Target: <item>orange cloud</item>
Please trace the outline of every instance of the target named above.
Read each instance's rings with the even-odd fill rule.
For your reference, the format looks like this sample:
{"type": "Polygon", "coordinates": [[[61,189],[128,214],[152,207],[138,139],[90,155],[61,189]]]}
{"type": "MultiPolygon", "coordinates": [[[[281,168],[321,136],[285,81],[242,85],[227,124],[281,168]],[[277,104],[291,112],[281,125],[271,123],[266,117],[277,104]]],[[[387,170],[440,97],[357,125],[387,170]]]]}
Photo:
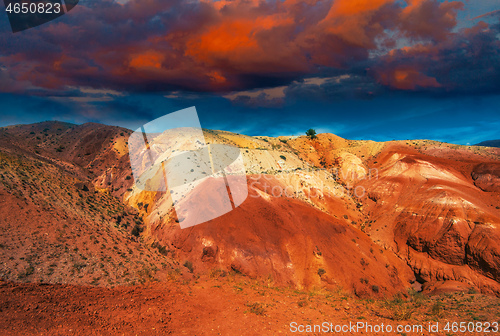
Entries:
{"type": "Polygon", "coordinates": [[[207,31],[198,36],[193,37],[187,41],[185,54],[196,58],[201,61],[212,63],[213,60],[228,57],[241,57],[248,53],[254,53],[259,47],[254,35],[254,24],[250,21],[225,21],[216,26],[212,27],[207,31]]]}
{"type": "Polygon", "coordinates": [[[435,41],[443,41],[450,35],[451,31],[457,24],[457,11],[464,8],[464,3],[460,1],[450,1],[440,2],[432,0],[407,0],[408,6],[403,9],[399,17],[401,31],[408,37],[415,40],[424,39],[431,39],[435,41]]]}
{"type": "Polygon", "coordinates": [[[290,58],[294,57],[289,48],[283,48],[285,44],[289,43],[290,37],[286,36],[279,40],[279,34],[278,30],[293,26],[294,22],[292,18],[278,14],[250,17],[229,16],[221,15],[218,21],[201,31],[190,34],[184,42],[176,42],[177,37],[174,33],[167,37],[168,41],[175,41],[177,46],[184,49],[184,55],[189,57],[197,63],[212,67],[224,67],[223,71],[245,71],[249,72],[262,71],[281,71],[291,65],[290,58]]]}
{"type": "Polygon", "coordinates": [[[327,17],[327,19],[334,17],[353,16],[377,10],[386,4],[393,3],[393,0],[342,0],[334,2],[330,12],[327,17]]]}
{"type": "Polygon", "coordinates": [[[387,72],[379,74],[379,79],[382,84],[389,86],[396,89],[403,90],[415,90],[419,88],[436,88],[441,86],[435,78],[426,75],[419,71],[415,69],[407,68],[398,68],[396,69],[387,71],[387,72]]]}
{"type": "Polygon", "coordinates": [[[129,63],[130,67],[137,68],[152,68],[161,69],[162,67],[163,55],[155,51],[147,51],[147,52],[135,55],[133,55],[129,63]]]}

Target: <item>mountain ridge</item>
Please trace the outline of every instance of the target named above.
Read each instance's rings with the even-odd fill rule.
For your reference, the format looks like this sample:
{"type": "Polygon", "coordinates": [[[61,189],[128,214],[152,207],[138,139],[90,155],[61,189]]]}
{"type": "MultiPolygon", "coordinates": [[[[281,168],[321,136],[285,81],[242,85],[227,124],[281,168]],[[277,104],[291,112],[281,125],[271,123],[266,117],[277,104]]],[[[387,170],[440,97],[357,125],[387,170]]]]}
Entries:
{"type": "Polygon", "coordinates": [[[477,146],[494,147],[500,147],[500,140],[489,140],[481,142],[477,144],[475,145],[477,146]]]}
{"type": "MultiPolygon", "coordinates": [[[[55,181],[65,176],[73,181],[64,193],[74,196],[91,192],[83,203],[68,203],[91,222],[105,223],[111,229],[118,226],[123,237],[134,240],[139,235],[138,244],[148,251],[150,278],[166,279],[177,267],[187,276],[211,272],[216,269],[239,272],[250,277],[268,278],[277,284],[306,288],[317,286],[329,288],[340,286],[361,296],[389,295],[413,286],[430,288],[439,281],[458,281],[489,294],[499,293],[498,268],[493,257],[499,248],[491,238],[485,246],[484,237],[497,235],[500,200],[494,191],[498,181],[496,166],[500,157],[500,150],[448,144],[425,140],[378,142],[346,140],[331,134],[319,134],[315,140],[305,137],[252,137],[224,131],[203,130],[208,142],[236,145],[241,149],[248,175],[251,197],[239,208],[230,214],[193,228],[182,230],[178,227],[169,196],[165,193],[139,191],[134,186],[128,158],[127,141],[131,131],[120,127],[95,124],[72,125],[51,122],[0,128],[0,152],[10,157],[6,161],[35,162],[16,171],[8,164],[10,173],[1,186],[5,194],[17,193],[16,188],[44,189],[39,183],[25,176],[24,170],[34,170],[33,165],[41,163],[45,168],[36,172],[45,180],[55,181]],[[413,204],[396,192],[403,186],[419,186],[416,192],[422,200],[413,204]],[[471,229],[457,236],[450,221],[468,225],[471,229]],[[100,203],[109,198],[108,203],[125,210],[126,214],[110,211],[100,203]],[[423,205],[444,202],[435,212],[425,212],[423,205]],[[293,191],[293,196],[268,194],[272,189],[293,191]],[[362,197],[353,197],[350,193],[357,188],[367,191],[362,197]],[[434,221],[445,214],[446,226],[434,221]],[[340,249],[329,250],[335,238],[340,249]],[[466,244],[469,235],[479,245],[466,244]],[[455,254],[443,254],[452,245],[455,254]],[[444,194],[436,198],[435,190],[443,190],[444,194]],[[241,234],[240,239],[233,236],[234,229],[241,234]],[[406,214],[411,207],[415,217],[406,214]],[[459,254],[465,262],[457,264],[459,254]],[[378,178],[369,178],[376,170],[378,178]],[[189,261],[190,269],[181,266],[189,261]]],[[[2,270],[6,279],[28,281],[40,277],[40,273],[49,273],[50,263],[40,262],[40,267],[17,260],[2,270]]],[[[81,283],[105,285],[107,275],[102,272],[98,281],[97,276],[83,275],[81,283]]],[[[34,197],[25,191],[9,201],[13,203],[30,203],[34,197]]],[[[63,193],[59,187],[41,192],[45,198],[63,193]]],[[[75,255],[77,265],[86,264],[80,271],[91,270],[83,258],[75,255]]],[[[66,271],[60,271],[61,282],[73,283],[66,271]]],[[[139,281],[123,277],[112,279],[117,284],[139,281]]],[[[54,210],[33,205],[35,211],[46,214],[54,210]]],[[[56,277],[45,275],[43,281],[58,282],[56,277]]],[[[15,222],[14,218],[3,218],[3,224],[15,222]]],[[[52,247],[37,252],[50,255],[52,247]]],[[[77,219],[72,222],[76,229],[81,225],[77,219]]],[[[36,233],[37,240],[44,241],[43,235],[36,233]]],[[[3,244],[10,251],[11,242],[3,244]]]]}

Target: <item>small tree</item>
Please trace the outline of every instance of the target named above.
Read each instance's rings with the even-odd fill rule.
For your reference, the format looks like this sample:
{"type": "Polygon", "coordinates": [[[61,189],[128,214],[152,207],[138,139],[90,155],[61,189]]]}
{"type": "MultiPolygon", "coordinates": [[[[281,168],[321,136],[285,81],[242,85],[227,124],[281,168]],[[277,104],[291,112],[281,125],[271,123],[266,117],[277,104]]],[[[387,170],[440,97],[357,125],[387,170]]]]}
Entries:
{"type": "Polygon", "coordinates": [[[316,132],[315,130],[311,128],[312,129],[310,129],[306,131],[306,135],[312,139],[315,139],[316,137],[316,132]]]}

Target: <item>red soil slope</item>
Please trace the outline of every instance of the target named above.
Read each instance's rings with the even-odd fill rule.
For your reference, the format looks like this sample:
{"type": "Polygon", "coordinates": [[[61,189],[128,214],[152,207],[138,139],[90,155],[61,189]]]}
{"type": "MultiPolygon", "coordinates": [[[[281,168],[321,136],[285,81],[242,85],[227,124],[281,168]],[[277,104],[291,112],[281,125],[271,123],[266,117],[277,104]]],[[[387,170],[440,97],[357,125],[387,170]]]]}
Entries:
{"type": "MultiPolygon", "coordinates": [[[[286,187],[273,179],[260,177],[252,179],[249,197],[241,206],[228,214],[201,225],[182,230],[175,221],[150,223],[145,233],[176,254],[176,259],[192,261],[195,272],[203,272],[219,268],[236,271],[254,278],[263,277],[275,284],[285,284],[300,288],[308,288],[324,286],[331,288],[340,287],[351,290],[360,296],[372,296],[393,294],[404,289],[413,277],[409,269],[391,252],[380,248],[363,232],[350,224],[346,219],[333,217],[297,199],[284,197],[273,197],[271,191],[286,187]]],[[[210,185],[204,184],[203,189],[212,190],[210,185]]]]}
{"type": "MultiPolygon", "coordinates": [[[[403,297],[388,298],[383,300],[359,300],[344,292],[316,291],[306,292],[271,286],[263,282],[255,281],[242,276],[228,274],[219,278],[202,277],[191,281],[181,280],[137,286],[124,286],[113,288],[86,287],[70,285],[47,285],[0,283],[0,334],[5,335],[207,335],[294,335],[291,323],[295,322],[303,328],[327,325],[341,326],[362,323],[373,326],[390,325],[395,331],[398,326],[413,329],[417,332],[406,331],[406,335],[449,335],[454,333],[444,330],[447,323],[464,321],[477,323],[494,322],[500,318],[498,299],[470,293],[445,294],[437,296],[424,296],[416,293],[403,297]],[[438,322],[441,327],[440,332],[430,332],[429,325],[438,322]]],[[[360,328],[359,335],[383,335],[383,332],[371,332],[360,328]]],[[[352,332],[337,332],[336,335],[352,335],[352,332]]],[[[308,335],[321,334],[309,332],[308,335]]]]}
{"type": "Polygon", "coordinates": [[[441,150],[440,157],[425,155],[415,150],[397,146],[389,146],[377,156],[375,166],[378,171],[378,178],[359,182],[368,191],[367,196],[363,201],[368,207],[370,221],[365,230],[379,245],[386,246],[393,250],[411,266],[419,280],[428,284],[440,280],[460,281],[480,289],[486,293],[500,293],[499,274],[500,247],[499,243],[500,205],[498,195],[494,190],[497,186],[497,162],[492,162],[487,158],[463,160],[462,153],[457,151],[458,158],[453,157],[455,149],[441,150]]]}

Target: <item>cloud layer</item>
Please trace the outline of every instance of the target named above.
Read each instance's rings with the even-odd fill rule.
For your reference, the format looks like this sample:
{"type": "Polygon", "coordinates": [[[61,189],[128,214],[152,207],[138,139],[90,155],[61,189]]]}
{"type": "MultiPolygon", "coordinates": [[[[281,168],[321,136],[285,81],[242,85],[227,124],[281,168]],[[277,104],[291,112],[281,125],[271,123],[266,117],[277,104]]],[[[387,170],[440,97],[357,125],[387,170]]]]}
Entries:
{"type": "Polygon", "coordinates": [[[332,96],[341,95],[347,90],[328,79],[343,76],[351,76],[345,85],[350,85],[349,95],[369,96],[385,90],[422,91],[443,94],[470,92],[483,93],[500,93],[500,68],[499,13],[490,13],[490,23],[480,21],[471,28],[457,29],[457,13],[464,7],[461,1],[413,0],[314,0],[258,1],[254,0],[188,1],[132,0],[123,4],[109,0],[96,2],[82,2],[71,13],[49,24],[13,35],[4,21],[0,26],[0,91],[46,95],[76,94],[70,87],[136,92],[220,92],[237,101],[254,103],[269,96],[272,104],[278,103],[284,97],[308,94],[332,96]],[[260,96],[248,90],[279,88],[279,98],[274,90],[260,96]],[[320,85],[308,86],[308,78],[328,78],[320,85]]]}

